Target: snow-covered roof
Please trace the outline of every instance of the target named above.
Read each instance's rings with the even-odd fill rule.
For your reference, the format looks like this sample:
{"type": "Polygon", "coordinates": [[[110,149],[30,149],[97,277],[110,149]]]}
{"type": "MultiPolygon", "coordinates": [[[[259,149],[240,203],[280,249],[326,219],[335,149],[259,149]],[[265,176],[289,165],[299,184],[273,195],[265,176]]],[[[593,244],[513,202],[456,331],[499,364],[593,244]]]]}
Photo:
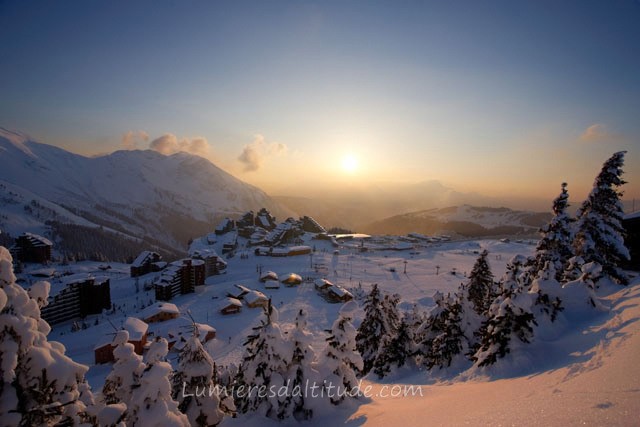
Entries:
{"type": "Polygon", "coordinates": [[[171,303],[165,302],[156,302],[156,303],[145,308],[141,313],[141,318],[146,319],[160,313],[180,314],[176,305],[171,303]]]}
{"type": "Polygon", "coordinates": [[[230,306],[242,307],[242,302],[236,298],[228,297],[223,305],[222,308],[230,306]]]}
{"type": "Polygon", "coordinates": [[[154,256],[158,256],[159,255],[154,252],[148,251],[142,251],[138,256],[133,262],[132,265],[134,267],[140,267],[146,263],[151,261],[152,260],[154,256]]]}
{"type": "Polygon", "coordinates": [[[284,283],[301,283],[302,281],[302,277],[299,275],[295,273],[289,273],[286,278],[281,281],[284,283]]]}
{"type": "Polygon", "coordinates": [[[278,276],[275,272],[271,271],[266,271],[268,272],[263,273],[260,278],[261,281],[273,280],[277,281],[278,280],[278,276]]]}
{"type": "Polygon", "coordinates": [[[348,295],[352,297],[352,294],[347,290],[340,286],[333,286],[329,288],[329,292],[341,298],[348,295]]]}
{"type": "Polygon", "coordinates": [[[333,283],[332,283],[326,279],[321,278],[315,280],[315,285],[318,287],[329,287],[334,286],[333,283]]]}
{"type": "Polygon", "coordinates": [[[261,292],[253,290],[248,293],[244,296],[244,300],[249,304],[253,304],[257,302],[264,301],[268,301],[269,299],[266,295],[261,292]]]}
{"type": "Polygon", "coordinates": [[[129,332],[129,339],[133,341],[140,341],[145,334],[147,333],[148,329],[148,324],[142,320],[132,317],[127,317],[124,324],[124,329],[129,332]]]}
{"type": "Polygon", "coordinates": [[[93,275],[92,275],[88,273],[76,273],[78,274],[69,275],[62,278],[61,279],[61,283],[66,286],[75,283],[79,283],[94,279],[93,275]]]}
{"type": "Polygon", "coordinates": [[[53,245],[51,241],[44,237],[40,235],[28,232],[25,232],[24,234],[34,246],[51,246],[53,245]]]}
{"type": "Polygon", "coordinates": [[[305,245],[299,245],[297,246],[290,246],[288,249],[289,252],[310,251],[313,249],[309,246],[305,245]]]}

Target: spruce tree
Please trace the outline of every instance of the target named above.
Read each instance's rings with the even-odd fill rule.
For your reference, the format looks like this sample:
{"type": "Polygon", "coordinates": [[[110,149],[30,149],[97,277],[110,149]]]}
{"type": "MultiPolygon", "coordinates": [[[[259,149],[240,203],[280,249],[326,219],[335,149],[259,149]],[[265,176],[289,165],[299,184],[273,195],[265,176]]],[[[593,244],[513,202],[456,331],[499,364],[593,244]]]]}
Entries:
{"type": "Polygon", "coordinates": [[[568,205],[568,197],[567,184],[562,182],[560,195],[553,202],[553,216],[551,220],[548,224],[541,228],[541,238],[537,245],[535,257],[532,268],[532,273],[535,277],[540,271],[544,269],[547,262],[551,262],[556,273],[556,279],[561,281],[563,273],[567,266],[569,259],[574,256],[573,241],[572,220],[567,211],[568,205]]]}
{"type": "Polygon", "coordinates": [[[591,192],[577,213],[577,230],[574,245],[576,254],[582,257],[586,263],[596,262],[602,266],[603,273],[615,281],[624,285],[628,284],[628,278],[620,267],[621,262],[630,258],[629,252],[624,243],[624,230],[622,226],[623,208],[620,198],[623,193],[617,189],[626,182],[622,179],[625,150],[616,153],[605,162],[599,174],[596,178],[591,192]]]}
{"type": "Polygon", "coordinates": [[[93,400],[84,378],[89,367],[78,364],[65,355],[64,347],[56,342],[49,342],[47,336],[51,329],[47,323],[40,317],[40,308],[47,302],[50,286],[48,282],[37,282],[31,288],[29,293],[17,284],[13,272],[11,256],[6,248],[0,246],[0,362],[0,418],[2,425],[11,426],[52,425],[58,424],[73,425],[93,421],[87,413],[87,404],[93,400]]]}
{"type": "Polygon", "coordinates": [[[174,376],[174,393],[173,397],[177,400],[180,411],[187,415],[191,425],[201,427],[218,425],[222,420],[224,415],[220,407],[220,397],[216,388],[217,384],[214,380],[215,372],[215,364],[210,356],[206,351],[199,339],[197,328],[194,324],[194,330],[192,335],[185,344],[179,355],[178,367],[174,376]]]}
{"type": "Polygon", "coordinates": [[[307,330],[307,322],[306,315],[301,308],[296,317],[294,330],[290,332],[289,340],[292,348],[291,360],[285,380],[288,392],[278,410],[278,419],[285,419],[293,416],[297,419],[309,419],[313,417],[313,410],[311,409],[304,392],[306,383],[312,384],[317,377],[317,373],[312,367],[312,363],[315,358],[315,353],[311,345],[313,338],[312,334],[307,330]]]}
{"type": "Polygon", "coordinates": [[[373,371],[381,378],[389,374],[394,367],[403,367],[407,361],[415,352],[409,326],[405,319],[401,319],[397,330],[393,336],[386,336],[383,342],[383,346],[378,356],[374,362],[374,366],[373,371]]]}
{"type": "Polygon", "coordinates": [[[247,339],[245,343],[245,351],[236,380],[236,410],[241,413],[256,412],[271,418],[277,418],[279,409],[283,403],[283,396],[272,396],[265,392],[272,387],[276,389],[286,385],[284,380],[290,361],[286,357],[291,355],[290,344],[285,339],[278,323],[278,312],[270,303],[265,310],[265,317],[258,326],[254,327],[253,332],[247,339]]]}
{"type": "Polygon", "coordinates": [[[131,403],[128,410],[128,425],[143,425],[151,427],[161,427],[165,426],[176,427],[189,427],[190,423],[186,415],[180,412],[177,401],[172,398],[171,378],[173,371],[171,366],[165,359],[168,352],[168,343],[166,339],[158,337],[150,346],[145,357],[146,366],[140,379],[140,386],[134,389],[131,398],[131,403]]]}
{"type": "Polygon", "coordinates": [[[475,312],[481,315],[487,311],[496,295],[494,280],[487,258],[488,254],[488,250],[483,250],[474,265],[469,275],[469,279],[466,285],[467,298],[473,305],[475,312]]]}
{"type": "Polygon", "coordinates": [[[561,284],[556,280],[557,274],[554,267],[555,263],[551,261],[547,261],[543,269],[539,271],[538,275],[531,285],[530,292],[534,294],[536,298],[534,304],[538,312],[537,319],[542,315],[546,316],[551,322],[555,322],[559,313],[563,310],[562,301],[560,297],[561,291],[561,284]]]}
{"type": "Polygon", "coordinates": [[[370,292],[366,298],[364,306],[365,315],[356,335],[356,347],[363,359],[363,366],[362,375],[366,375],[372,368],[381,346],[383,339],[388,333],[388,326],[382,304],[382,298],[377,284],[374,284],[370,292]]]}
{"type": "Polygon", "coordinates": [[[513,259],[510,264],[501,282],[501,293],[494,301],[488,311],[488,319],[483,324],[479,332],[479,346],[472,359],[479,366],[485,366],[493,364],[499,359],[507,355],[517,343],[514,338],[523,343],[529,343],[533,337],[533,326],[537,324],[531,308],[533,304],[533,297],[523,285],[522,262],[518,259],[513,259]]]}
{"type": "Polygon", "coordinates": [[[331,390],[326,390],[332,404],[338,404],[351,395],[351,391],[357,386],[357,373],[363,370],[363,363],[362,358],[356,348],[356,336],[357,332],[351,322],[351,317],[347,315],[341,314],[338,319],[334,322],[331,329],[326,331],[330,336],[326,339],[327,344],[323,352],[318,365],[322,372],[325,379],[325,387],[331,387],[331,390]]]}
{"type": "Polygon", "coordinates": [[[129,333],[125,330],[121,330],[117,332],[113,342],[114,348],[113,353],[116,360],[111,371],[108,375],[103,386],[102,395],[105,404],[109,405],[112,404],[124,403],[128,408],[131,404],[131,397],[134,389],[140,387],[140,379],[146,366],[143,361],[141,356],[135,353],[135,349],[133,344],[129,343],[129,333]]]}

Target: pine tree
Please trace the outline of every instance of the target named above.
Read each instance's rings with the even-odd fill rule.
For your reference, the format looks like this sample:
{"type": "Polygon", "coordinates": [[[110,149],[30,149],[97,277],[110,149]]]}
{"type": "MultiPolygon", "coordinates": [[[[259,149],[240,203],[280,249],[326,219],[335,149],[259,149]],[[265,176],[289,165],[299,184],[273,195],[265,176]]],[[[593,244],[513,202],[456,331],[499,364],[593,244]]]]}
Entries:
{"type": "Polygon", "coordinates": [[[573,241],[572,220],[567,212],[568,205],[568,197],[567,184],[562,182],[560,195],[553,202],[553,217],[549,223],[540,229],[541,238],[537,245],[535,258],[532,268],[532,273],[535,277],[540,271],[544,269],[547,262],[551,262],[556,273],[556,279],[561,281],[563,272],[566,269],[569,259],[574,256],[573,241]]]}
{"type": "Polygon", "coordinates": [[[295,329],[291,331],[289,339],[292,347],[292,355],[290,364],[285,381],[288,391],[281,406],[278,411],[278,419],[285,419],[293,416],[297,419],[309,419],[313,417],[313,412],[309,404],[305,399],[305,382],[314,383],[318,373],[312,367],[312,363],[315,358],[315,353],[311,345],[313,337],[307,329],[307,323],[306,314],[300,308],[295,320],[295,329]]]}
{"type": "Polygon", "coordinates": [[[485,366],[493,364],[500,358],[506,356],[517,343],[514,338],[524,343],[529,343],[533,337],[533,325],[537,324],[532,312],[533,296],[523,284],[522,262],[518,259],[513,259],[510,264],[501,282],[501,293],[493,302],[488,312],[488,320],[484,322],[478,334],[480,339],[479,347],[472,358],[478,366],[485,366]]]}
{"type": "Polygon", "coordinates": [[[157,338],[148,349],[146,356],[146,366],[140,379],[140,386],[133,390],[128,415],[128,425],[143,425],[151,427],[169,426],[174,427],[190,427],[188,417],[178,409],[178,403],[172,397],[172,389],[170,379],[173,372],[171,365],[165,359],[168,352],[168,341],[163,338],[157,338]]]}
{"type": "Polygon", "coordinates": [[[345,400],[347,396],[351,396],[351,392],[357,385],[357,372],[364,370],[362,358],[356,348],[356,336],[357,332],[351,322],[351,317],[341,314],[338,319],[334,322],[331,329],[326,331],[330,336],[326,339],[327,343],[318,365],[324,371],[325,386],[331,387],[331,390],[326,390],[332,404],[337,404],[345,400]]]}
{"type": "Polygon", "coordinates": [[[65,355],[64,347],[57,343],[48,341],[47,336],[51,329],[47,323],[40,317],[40,309],[47,302],[50,286],[48,282],[37,282],[31,288],[29,293],[17,284],[13,272],[11,256],[6,248],[0,246],[0,362],[0,418],[2,425],[11,426],[50,425],[60,424],[75,425],[85,422],[91,422],[92,418],[87,413],[87,404],[93,400],[85,379],[88,367],[76,363],[65,355]]]}
{"type": "Polygon", "coordinates": [[[187,415],[191,425],[201,427],[218,425],[222,420],[224,415],[220,407],[220,397],[216,388],[217,384],[214,380],[215,374],[215,364],[210,356],[206,351],[199,339],[197,328],[194,324],[194,330],[192,335],[185,344],[179,355],[178,367],[174,376],[174,393],[173,397],[177,400],[180,411],[187,415]]]}
{"type": "Polygon", "coordinates": [[[250,335],[245,343],[245,353],[236,380],[236,406],[239,413],[256,412],[272,418],[277,418],[279,408],[282,404],[282,396],[271,396],[263,391],[272,387],[276,389],[285,385],[284,377],[290,362],[286,357],[291,354],[289,342],[285,340],[278,323],[278,312],[270,303],[265,310],[265,319],[261,320],[261,324],[253,328],[254,333],[250,335]]]}
{"type": "Polygon", "coordinates": [[[561,284],[556,280],[557,275],[553,261],[547,261],[543,269],[539,271],[538,275],[532,283],[530,292],[534,294],[536,298],[534,304],[538,311],[539,315],[544,315],[548,317],[551,322],[555,321],[559,313],[563,310],[562,303],[560,296],[561,290],[561,284]]]}
{"type": "Polygon", "coordinates": [[[620,198],[622,194],[617,188],[626,183],[621,177],[625,151],[616,153],[605,162],[600,173],[596,178],[591,192],[577,213],[577,230],[574,245],[576,254],[582,257],[586,263],[596,262],[602,266],[603,273],[622,285],[628,284],[628,278],[619,266],[622,261],[630,259],[629,252],[624,243],[624,230],[622,226],[623,208],[620,198]]]}
{"type": "Polygon", "coordinates": [[[370,292],[366,298],[364,308],[365,312],[365,316],[358,330],[356,337],[356,347],[363,359],[363,366],[362,375],[366,375],[372,368],[382,343],[383,339],[388,333],[386,317],[383,311],[381,294],[376,283],[374,284],[370,292]]]}
{"type": "Polygon", "coordinates": [[[487,258],[488,254],[488,250],[483,250],[472,268],[466,287],[467,298],[473,305],[475,312],[481,315],[487,311],[496,295],[494,280],[487,258]]]}

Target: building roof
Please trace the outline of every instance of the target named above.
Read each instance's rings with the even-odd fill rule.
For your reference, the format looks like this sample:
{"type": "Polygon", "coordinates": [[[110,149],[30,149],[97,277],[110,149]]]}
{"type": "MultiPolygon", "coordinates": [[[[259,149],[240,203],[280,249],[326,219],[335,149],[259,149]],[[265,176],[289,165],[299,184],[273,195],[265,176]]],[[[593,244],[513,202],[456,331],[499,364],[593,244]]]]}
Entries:
{"type": "Polygon", "coordinates": [[[129,341],[140,341],[147,332],[148,330],[148,324],[142,320],[132,317],[128,317],[125,321],[124,325],[124,329],[129,332],[129,341]]]}
{"type": "Polygon", "coordinates": [[[261,275],[260,280],[263,281],[272,280],[276,281],[278,280],[278,276],[275,272],[271,271],[267,271],[261,275]]]}
{"type": "Polygon", "coordinates": [[[269,299],[266,295],[261,292],[253,290],[252,290],[244,296],[244,300],[249,304],[253,304],[262,301],[267,302],[269,299]]]}
{"type": "Polygon", "coordinates": [[[142,251],[138,256],[133,262],[132,265],[134,267],[140,267],[146,263],[152,261],[155,255],[156,256],[160,257],[157,253],[149,251],[142,251]]]}
{"type": "Polygon", "coordinates": [[[143,319],[147,319],[157,314],[162,313],[179,314],[179,311],[176,305],[171,303],[165,302],[157,302],[145,308],[140,314],[143,319]]]}
{"type": "Polygon", "coordinates": [[[302,281],[303,281],[301,276],[295,273],[290,273],[286,278],[281,281],[284,283],[302,283],[302,281]]]}
{"type": "Polygon", "coordinates": [[[231,306],[242,307],[242,302],[236,298],[228,297],[225,302],[222,306],[221,308],[225,308],[231,306]]]}
{"type": "Polygon", "coordinates": [[[46,238],[40,235],[32,233],[26,232],[22,235],[24,236],[29,240],[32,245],[37,246],[53,246],[52,242],[46,238]]]}

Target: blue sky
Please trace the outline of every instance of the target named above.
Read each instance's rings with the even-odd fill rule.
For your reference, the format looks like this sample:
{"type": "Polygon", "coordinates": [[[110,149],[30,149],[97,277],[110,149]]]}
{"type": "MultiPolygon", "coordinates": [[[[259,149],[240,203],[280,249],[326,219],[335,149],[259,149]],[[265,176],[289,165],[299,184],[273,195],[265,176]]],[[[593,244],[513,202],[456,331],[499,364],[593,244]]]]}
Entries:
{"type": "Polygon", "coordinates": [[[418,181],[436,178],[461,190],[501,194],[517,192],[550,198],[558,192],[560,182],[566,179],[579,198],[587,192],[600,165],[614,150],[627,149],[627,196],[640,198],[640,27],[640,1],[454,1],[450,2],[296,1],[281,2],[77,1],[24,1],[0,1],[0,125],[27,133],[37,139],[89,155],[127,148],[185,149],[205,155],[232,174],[275,193],[299,192],[306,188],[365,181],[418,181]],[[345,155],[353,158],[358,167],[342,168],[345,155]]]}

